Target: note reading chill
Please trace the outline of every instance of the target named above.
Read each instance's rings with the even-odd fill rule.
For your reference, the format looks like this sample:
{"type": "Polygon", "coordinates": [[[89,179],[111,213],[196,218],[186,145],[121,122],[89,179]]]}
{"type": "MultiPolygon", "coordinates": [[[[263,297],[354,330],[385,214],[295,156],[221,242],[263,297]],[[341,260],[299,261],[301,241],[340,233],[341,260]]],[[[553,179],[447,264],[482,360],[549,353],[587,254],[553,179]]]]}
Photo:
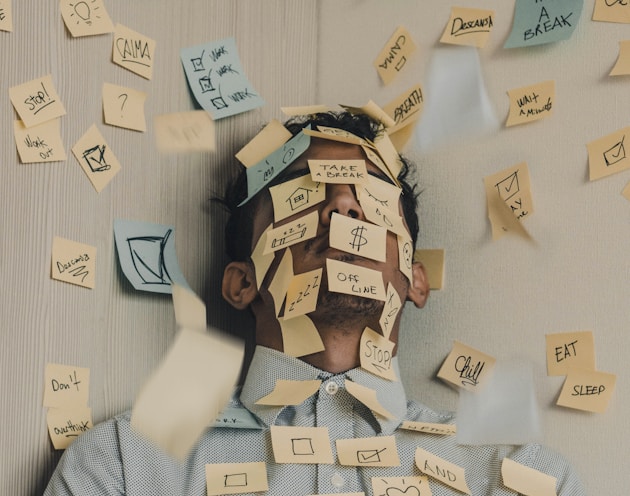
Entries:
{"type": "Polygon", "coordinates": [[[474,392],[482,388],[484,384],[490,376],[496,362],[495,358],[458,341],[454,341],[453,348],[443,363],[438,373],[438,377],[458,387],[460,387],[468,391],[474,392]]]}

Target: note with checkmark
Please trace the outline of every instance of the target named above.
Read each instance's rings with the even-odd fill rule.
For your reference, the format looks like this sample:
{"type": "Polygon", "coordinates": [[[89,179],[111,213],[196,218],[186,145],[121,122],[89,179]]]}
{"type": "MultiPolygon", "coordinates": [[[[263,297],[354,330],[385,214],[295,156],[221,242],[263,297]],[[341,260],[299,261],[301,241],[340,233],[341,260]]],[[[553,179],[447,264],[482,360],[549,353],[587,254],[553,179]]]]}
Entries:
{"type": "Polygon", "coordinates": [[[362,466],[391,467],[400,465],[395,439],[393,436],[379,436],[375,437],[346,439],[337,439],[336,443],[338,459],[341,465],[352,466],[362,466]]]}
{"type": "Polygon", "coordinates": [[[630,126],[622,129],[587,144],[588,155],[589,159],[589,179],[592,181],[630,168],[630,160],[628,156],[626,145],[630,144],[630,141],[626,143],[625,138],[630,132],[630,126]]]}

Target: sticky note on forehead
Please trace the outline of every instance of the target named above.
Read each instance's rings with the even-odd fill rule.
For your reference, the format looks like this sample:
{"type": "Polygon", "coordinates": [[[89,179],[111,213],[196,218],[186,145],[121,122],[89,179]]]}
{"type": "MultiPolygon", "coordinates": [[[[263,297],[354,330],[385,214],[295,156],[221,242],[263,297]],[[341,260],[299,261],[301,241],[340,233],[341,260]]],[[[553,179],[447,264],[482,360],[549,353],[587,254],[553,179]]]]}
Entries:
{"type": "Polygon", "coordinates": [[[269,122],[262,130],[235,155],[238,160],[246,167],[251,167],[265,158],[288,141],[292,136],[289,130],[284,127],[279,121],[274,119],[269,122]]]}
{"type": "Polygon", "coordinates": [[[281,147],[256,164],[248,168],[246,172],[247,176],[248,196],[239,206],[243,205],[267,185],[310,147],[310,136],[301,131],[281,147]]]}
{"type": "Polygon", "coordinates": [[[339,160],[330,159],[326,160],[307,160],[313,181],[320,181],[326,183],[349,184],[360,184],[366,182],[368,174],[366,164],[364,160],[339,160]]]}

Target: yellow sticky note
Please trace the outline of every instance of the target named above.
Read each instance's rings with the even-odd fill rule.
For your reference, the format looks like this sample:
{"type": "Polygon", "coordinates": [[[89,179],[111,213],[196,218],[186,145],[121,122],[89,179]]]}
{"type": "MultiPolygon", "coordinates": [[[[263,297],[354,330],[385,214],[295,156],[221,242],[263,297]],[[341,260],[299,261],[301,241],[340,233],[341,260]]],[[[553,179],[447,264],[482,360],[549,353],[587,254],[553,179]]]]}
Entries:
{"type": "Polygon", "coordinates": [[[630,11],[627,7],[627,4],[623,1],[599,0],[595,0],[595,3],[592,18],[593,21],[598,21],[620,23],[630,23],[630,11]]]}
{"type": "Polygon", "coordinates": [[[570,368],[568,373],[556,405],[598,413],[604,413],[607,409],[615,387],[616,381],[616,375],[599,371],[570,368]]]}
{"type": "Polygon", "coordinates": [[[21,120],[14,121],[14,135],[20,159],[22,163],[50,162],[63,161],[67,158],[60,132],[60,119],[55,119],[27,128],[26,128],[21,120]]]}
{"type": "Polygon", "coordinates": [[[112,58],[113,62],[149,80],[152,78],[156,42],[152,39],[145,36],[121,24],[117,24],[115,28],[113,42],[113,53],[112,58]]]}
{"type": "Polygon", "coordinates": [[[107,124],[123,128],[145,132],[146,126],[144,111],[144,105],[147,94],[144,92],[129,88],[108,83],[104,83],[102,91],[104,119],[107,124]]]}
{"type": "Polygon", "coordinates": [[[332,128],[323,126],[317,126],[317,130],[313,130],[305,127],[302,131],[305,135],[322,139],[338,142],[361,145],[367,142],[363,139],[347,131],[336,128],[332,128]]]}
{"type": "Polygon", "coordinates": [[[12,13],[12,9],[11,0],[0,0],[0,30],[5,31],[11,32],[13,30],[12,13]]]}
{"type": "Polygon", "coordinates": [[[359,184],[365,182],[368,176],[366,165],[364,160],[337,160],[332,159],[328,160],[307,160],[313,181],[327,183],[350,184],[359,184]]]}
{"type": "Polygon", "coordinates": [[[290,356],[299,357],[323,351],[325,347],[317,329],[309,317],[305,315],[301,315],[288,320],[279,319],[283,342],[283,352],[290,356]]]}
{"type": "Polygon", "coordinates": [[[387,298],[381,272],[371,269],[331,259],[326,259],[329,291],[353,295],[383,301],[387,298]]]}
{"type": "Polygon", "coordinates": [[[272,228],[273,224],[269,224],[259,238],[255,246],[251,256],[255,269],[257,289],[260,289],[262,283],[270,266],[275,258],[275,252],[271,252],[267,254],[263,254],[266,241],[266,233],[272,228]]]}
{"type": "Polygon", "coordinates": [[[400,187],[391,184],[385,181],[369,175],[367,182],[356,187],[357,195],[360,202],[367,200],[372,200],[378,206],[392,212],[399,213],[399,204],[400,196],[402,191],[400,187]]]}
{"type": "Polygon", "coordinates": [[[403,421],[400,427],[402,429],[425,433],[440,435],[452,435],[456,434],[456,426],[451,424],[444,424],[432,423],[413,421],[403,421]]]}
{"type": "Polygon", "coordinates": [[[412,240],[409,234],[406,231],[403,236],[397,235],[399,254],[399,269],[407,278],[411,282],[413,279],[413,256],[414,252],[412,240]]]}
{"type": "Polygon", "coordinates": [[[286,303],[283,316],[285,321],[300,315],[307,314],[315,310],[317,303],[319,291],[321,284],[323,268],[319,268],[309,272],[300,274],[294,276],[288,286],[286,297],[286,303]]]}
{"type": "Polygon", "coordinates": [[[385,339],[389,339],[393,327],[397,317],[403,305],[400,297],[394,286],[390,283],[388,283],[386,298],[382,313],[380,317],[379,322],[381,328],[382,334],[385,339]]]}
{"type": "Polygon", "coordinates": [[[333,464],[333,456],[327,427],[316,427],[282,426],[272,425],[270,429],[274,458],[276,463],[294,463],[301,464],[305,463],[328,464],[333,464]]]}
{"type": "Polygon", "coordinates": [[[493,26],[494,11],[490,10],[458,7],[451,7],[451,15],[440,40],[443,43],[476,47],[483,48],[486,44],[493,26]]]}
{"type": "Polygon", "coordinates": [[[349,466],[376,467],[391,467],[400,465],[396,444],[394,436],[379,436],[375,437],[344,439],[336,439],[336,445],[339,464],[349,466]]]}
{"type": "Polygon", "coordinates": [[[361,367],[376,375],[391,381],[396,381],[397,377],[394,368],[392,367],[393,349],[396,344],[368,327],[366,327],[362,334],[360,342],[360,359],[361,367]]]}
{"type": "Polygon", "coordinates": [[[70,408],[49,408],[47,414],[47,422],[49,434],[54,447],[57,450],[66,449],[79,435],[93,427],[91,408],[84,406],[70,408]]]}
{"type": "Polygon", "coordinates": [[[507,232],[514,231],[527,237],[529,236],[515,219],[519,220],[533,213],[533,205],[529,172],[527,164],[524,162],[508,168],[484,178],[488,211],[488,216],[492,226],[493,239],[498,239],[507,232]]]}
{"type": "Polygon", "coordinates": [[[442,379],[456,386],[471,392],[477,391],[481,389],[492,373],[496,362],[496,359],[489,355],[455,340],[451,351],[443,363],[437,375],[442,379]]]}
{"type": "Polygon", "coordinates": [[[73,37],[77,37],[104,34],[112,32],[114,28],[113,24],[106,10],[102,0],[90,0],[86,1],[72,0],[60,0],[60,8],[63,20],[67,28],[73,37]]]}
{"type": "Polygon", "coordinates": [[[531,122],[545,118],[551,115],[555,101],[555,81],[551,80],[507,91],[510,101],[510,105],[508,117],[506,123],[507,127],[531,122]]]}
{"type": "Polygon", "coordinates": [[[369,195],[360,193],[360,204],[366,219],[370,222],[383,227],[389,231],[404,237],[409,237],[409,232],[405,225],[402,217],[397,211],[393,211],[386,207],[384,207],[374,198],[369,195]]]}
{"type": "Polygon", "coordinates": [[[229,494],[264,492],[268,490],[268,486],[266,466],[265,462],[250,462],[248,463],[238,463],[206,464],[205,468],[207,489],[207,496],[215,496],[229,494]]]}
{"type": "Polygon", "coordinates": [[[626,184],[626,185],[622,191],[622,195],[628,200],[630,201],[630,182],[626,184]]]}
{"type": "Polygon", "coordinates": [[[60,364],[48,363],[45,370],[44,393],[43,406],[51,408],[62,408],[66,409],[76,407],[87,406],[88,402],[90,381],[90,370],[86,368],[60,364]]]}
{"type": "Polygon", "coordinates": [[[406,65],[410,56],[416,51],[416,46],[410,34],[405,27],[400,26],[390,38],[376,58],[373,64],[382,80],[384,84],[389,84],[406,65]]]}
{"type": "Polygon", "coordinates": [[[267,232],[265,248],[262,253],[267,254],[280,249],[286,248],[300,242],[307,240],[316,236],[319,219],[318,212],[314,211],[295,220],[279,226],[267,232]]]}
{"type": "Polygon", "coordinates": [[[619,54],[615,65],[609,74],[611,76],[626,75],[630,74],[630,40],[625,40],[623,41],[619,41],[619,54]]]}
{"type": "Polygon", "coordinates": [[[345,105],[339,105],[347,111],[353,114],[361,114],[369,116],[373,120],[381,124],[386,128],[392,127],[396,124],[393,118],[373,101],[369,99],[368,103],[361,107],[357,107],[345,105]]]}
{"type": "Polygon", "coordinates": [[[392,419],[394,417],[379,401],[375,390],[372,389],[349,380],[346,380],[344,384],[347,392],[357,399],[366,406],[374,413],[386,419],[392,419]]]}
{"type": "Polygon", "coordinates": [[[625,139],[630,132],[630,126],[622,129],[587,144],[588,155],[589,159],[589,179],[592,181],[630,168],[630,159],[627,153],[625,139]]]}
{"type": "Polygon", "coordinates": [[[172,283],[172,296],[176,323],[180,327],[194,330],[205,331],[207,326],[206,319],[206,307],[204,302],[193,292],[189,289],[182,286],[176,283],[172,283]]]}
{"type": "Polygon", "coordinates": [[[392,496],[396,495],[403,496],[432,496],[427,476],[408,476],[406,477],[372,477],[371,482],[374,495],[381,495],[392,496]]]}
{"type": "Polygon", "coordinates": [[[333,212],[330,222],[330,246],[337,249],[363,257],[383,262],[386,260],[386,247],[387,231],[384,227],[369,223],[333,212]]]}
{"type": "Polygon", "coordinates": [[[9,94],[12,104],[26,127],[31,127],[67,114],[54,86],[51,74],[35,79],[17,86],[9,87],[9,94]]]}
{"type": "Polygon", "coordinates": [[[375,138],[374,146],[378,154],[386,166],[389,173],[388,175],[394,183],[398,184],[397,178],[402,168],[402,163],[398,151],[394,146],[392,141],[387,133],[382,133],[375,138]]]}
{"type": "Polygon", "coordinates": [[[556,478],[507,458],[504,458],[501,466],[501,472],[503,480],[503,484],[507,487],[517,492],[526,496],[556,496],[556,478]]]}
{"type": "Polygon", "coordinates": [[[274,221],[278,222],[290,216],[305,210],[323,201],[326,196],[326,186],[321,182],[313,181],[310,175],[305,175],[276,185],[269,188],[274,211],[274,221]]]}
{"type": "Polygon", "coordinates": [[[52,249],[51,278],[92,289],[95,287],[96,264],[96,248],[92,246],[59,237],[53,239],[52,249]]]}
{"type": "Polygon", "coordinates": [[[288,249],[284,251],[281,260],[271,282],[268,287],[268,291],[272,296],[274,302],[276,317],[280,314],[286,295],[290,283],[294,276],[293,269],[293,260],[291,251],[288,249]]]}
{"type": "Polygon", "coordinates": [[[259,405],[280,406],[294,406],[299,405],[311,396],[317,392],[322,382],[321,380],[309,380],[299,381],[278,379],[272,392],[255,402],[259,405]]]}
{"type": "Polygon", "coordinates": [[[246,167],[251,167],[267,157],[274,151],[286,143],[292,136],[291,132],[281,123],[277,119],[272,119],[266,126],[235,155],[238,160],[246,167]]]}
{"type": "Polygon", "coordinates": [[[393,119],[396,126],[404,125],[419,119],[423,108],[424,100],[421,84],[416,84],[404,92],[384,106],[383,110],[389,114],[393,119]]]}
{"type": "Polygon", "coordinates": [[[421,448],[417,448],[415,454],[415,463],[421,472],[457,490],[470,495],[471,493],[466,482],[465,473],[465,469],[435,455],[421,448]]]}
{"type": "Polygon", "coordinates": [[[92,125],[80,139],[75,144],[72,149],[73,154],[88,177],[96,191],[100,193],[120,170],[121,166],[116,157],[109,147],[96,125],[92,125]]]}
{"type": "Polygon", "coordinates": [[[442,290],[444,278],[445,254],[444,249],[417,249],[414,253],[414,261],[421,262],[425,269],[430,287],[430,289],[442,290]]]}
{"type": "Polygon", "coordinates": [[[549,376],[566,375],[571,367],[579,368],[589,370],[595,370],[595,348],[593,335],[591,331],[579,331],[573,332],[546,334],[547,361],[547,372],[549,376]]]}
{"type": "Polygon", "coordinates": [[[215,151],[215,129],[214,122],[208,113],[203,110],[192,111],[171,113],[154,116],[154,127],[157,150],[162,153],[196,152],[215,151]]]}

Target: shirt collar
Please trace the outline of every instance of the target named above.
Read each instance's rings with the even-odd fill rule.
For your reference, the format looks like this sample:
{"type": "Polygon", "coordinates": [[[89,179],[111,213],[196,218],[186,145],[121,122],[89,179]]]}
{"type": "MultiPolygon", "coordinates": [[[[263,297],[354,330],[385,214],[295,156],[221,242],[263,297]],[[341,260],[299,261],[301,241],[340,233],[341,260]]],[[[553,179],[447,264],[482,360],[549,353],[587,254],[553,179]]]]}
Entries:
{"type": "MultiPolygon", "coordinates": [[[[273,425],[285,406],[275,406],[257,405],[256,401],[272,392],[278,379],[297,381],[321,379],[325,381],[336,375],[329,372],[323,371],[299,359],[285,354],[276,350],[257,345],[241,392],[240,399],[243,405],[267,426],[273,425]]],[[[388,419],[372,414],[381,427],[381,432],[385,434],[391,434],[400,424],[405,417],[407,410],[407,401],[405,391],[400,381],[389,381],[373,374],[361,368],[356,368],[338,375],[376,391],[378,401],[392,414],[392,418],[388,419]]],[[[397,358],[393,357],[392,363],[397,377],[400,377],[397,358]]]]}

